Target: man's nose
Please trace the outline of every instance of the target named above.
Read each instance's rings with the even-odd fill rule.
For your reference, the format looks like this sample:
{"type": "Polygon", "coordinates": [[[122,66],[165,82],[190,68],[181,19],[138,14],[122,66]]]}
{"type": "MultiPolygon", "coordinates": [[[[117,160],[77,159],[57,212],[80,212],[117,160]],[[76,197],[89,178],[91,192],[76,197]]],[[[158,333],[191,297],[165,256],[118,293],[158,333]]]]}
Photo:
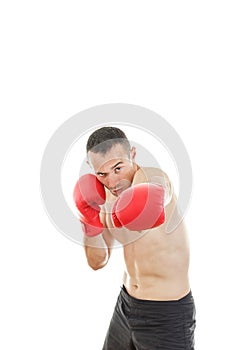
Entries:
{"type": "Polygon", "coordinates": [[[116,188],[119,181],[118,175],[116,174],[109,174],[106,180],[106,186],[110,189],[114,189],[116,188]]]}

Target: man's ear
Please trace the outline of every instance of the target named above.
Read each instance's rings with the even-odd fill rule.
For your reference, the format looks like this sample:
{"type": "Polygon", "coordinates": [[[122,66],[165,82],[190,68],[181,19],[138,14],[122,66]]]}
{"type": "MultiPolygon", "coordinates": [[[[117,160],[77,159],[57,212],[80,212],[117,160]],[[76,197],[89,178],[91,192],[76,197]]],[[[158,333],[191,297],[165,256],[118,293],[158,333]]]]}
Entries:
{"type": "Polygon", "coordinates": [[[134,145],[131,149],[131,153],[130,151],[132,161],[134,161],[136,156],[136,148],[134,145]]]}
{"type": "Polygon", "coordinates": [[[90,162],[87,157],[86,163],[91,169],[92,167],[90,162]]]}

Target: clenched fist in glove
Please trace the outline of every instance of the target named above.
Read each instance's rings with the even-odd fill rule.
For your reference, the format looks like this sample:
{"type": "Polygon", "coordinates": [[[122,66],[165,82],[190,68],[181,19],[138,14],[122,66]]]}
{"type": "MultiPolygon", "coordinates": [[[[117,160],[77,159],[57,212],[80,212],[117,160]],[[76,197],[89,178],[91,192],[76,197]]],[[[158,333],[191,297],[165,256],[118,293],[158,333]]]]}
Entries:
{"type": "Polygon", "coordinates": [[[94,175],[90,174],[86,174],[81,177],[77,182],[74,189],[73,196],[74,201],[80,215],[80,219],[84,233],[88,236],[95,236],[99,234],[103,231],[103,224],[101,223],[99,215],[100,211],[100,205],[104,204],[106,199],[105,188],[98,179],[94,175]]]}
{"type": "Polygon", "coordinates": [[[149,183],[142,183],[131,187],[122,192],[114,204],[112,214],[112,219],[115,227],[121,227],[123,226],[133,231],[138,231],[156,227],[164,223],[165,219],[164,204],[164,188],[160,185],[149,183]]]}

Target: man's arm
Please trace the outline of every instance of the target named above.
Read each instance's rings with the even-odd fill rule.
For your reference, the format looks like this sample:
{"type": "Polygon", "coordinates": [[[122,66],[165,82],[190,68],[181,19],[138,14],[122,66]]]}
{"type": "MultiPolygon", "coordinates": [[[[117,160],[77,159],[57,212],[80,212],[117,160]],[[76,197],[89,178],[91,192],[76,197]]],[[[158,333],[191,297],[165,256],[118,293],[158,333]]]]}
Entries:
{"type": "Polygon", "coordinates": [[[73,193],[73,198],[79,214],[79,217],[84,235],[84,244],[87,260],[89,265],[92,269],[97,270],[105,266],[109,259],[112,245],[114,240],[106,227],[105,212],[101,212],[101,206],[105,203],[106,195],[104,187],[93,174],[87,174],[80,177],[75,186],[73,193]]]}
{"type": "MultiPolygon", "coordinates": [[[[94,237],[89,237],[85,235],[84,238],[84,242],[85,252],[88,264],[93,270],[97,270],[103,268],[107,263],[110,257],[112,248],[114,241],[114,239],[108,229],[105,227],[103,230],[102,234],[100,234],[94,237]]],[[[105,226],[104,218],[101,214],[101,220],[105,226]]]]}
{"type": "Polygon", "coordinates": [[[115,227],[124,227],[132,231],[141,231],[160,226],[165,223],[166,218],[165,211],[165,206],[170,203],[172,196],[171,184],[166,174],[158,168],[141,168],[135,173],[132,186],[121,193],[114,204],[112,214],[112,219],[115,227]]]}
{"type": "Polygon", "coordinates": [[[88,264],[93,270],[97,270],[103,268],[107,263],[110,257],[111,253],[111,248],[113,241],[114,241],[109,232],[108,229],[104,229],[103,233],[99,235],[94,237],[90,237],[86,236],[84,238],[85,252],[88,264]]]}
{"type": "Polygon", "coordinates": [[[136,173],[134,177],[132,185],[136,185],[140,183],[149,183],[161,185],[164,188],[165,192],[165,206],[168,205],[174,196],[174,193],[173,186],[169,178],[166,173],[159,168],[151,168],[147,167],[149,168],[140,168],[136,173]]]}

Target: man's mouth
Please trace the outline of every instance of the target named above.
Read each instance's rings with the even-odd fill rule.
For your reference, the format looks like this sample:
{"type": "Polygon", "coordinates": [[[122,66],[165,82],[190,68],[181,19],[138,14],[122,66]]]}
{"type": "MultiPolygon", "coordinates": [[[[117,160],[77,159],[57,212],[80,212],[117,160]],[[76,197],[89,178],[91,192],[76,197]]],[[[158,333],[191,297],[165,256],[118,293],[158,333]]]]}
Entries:
{"type": "Polygon", "coordinates": [[[115,196],[119,196],[120,194],[123,190],[122,186],[121,188],[117,188],[111,191],[113,195],[114,194],[115,196]]]}

